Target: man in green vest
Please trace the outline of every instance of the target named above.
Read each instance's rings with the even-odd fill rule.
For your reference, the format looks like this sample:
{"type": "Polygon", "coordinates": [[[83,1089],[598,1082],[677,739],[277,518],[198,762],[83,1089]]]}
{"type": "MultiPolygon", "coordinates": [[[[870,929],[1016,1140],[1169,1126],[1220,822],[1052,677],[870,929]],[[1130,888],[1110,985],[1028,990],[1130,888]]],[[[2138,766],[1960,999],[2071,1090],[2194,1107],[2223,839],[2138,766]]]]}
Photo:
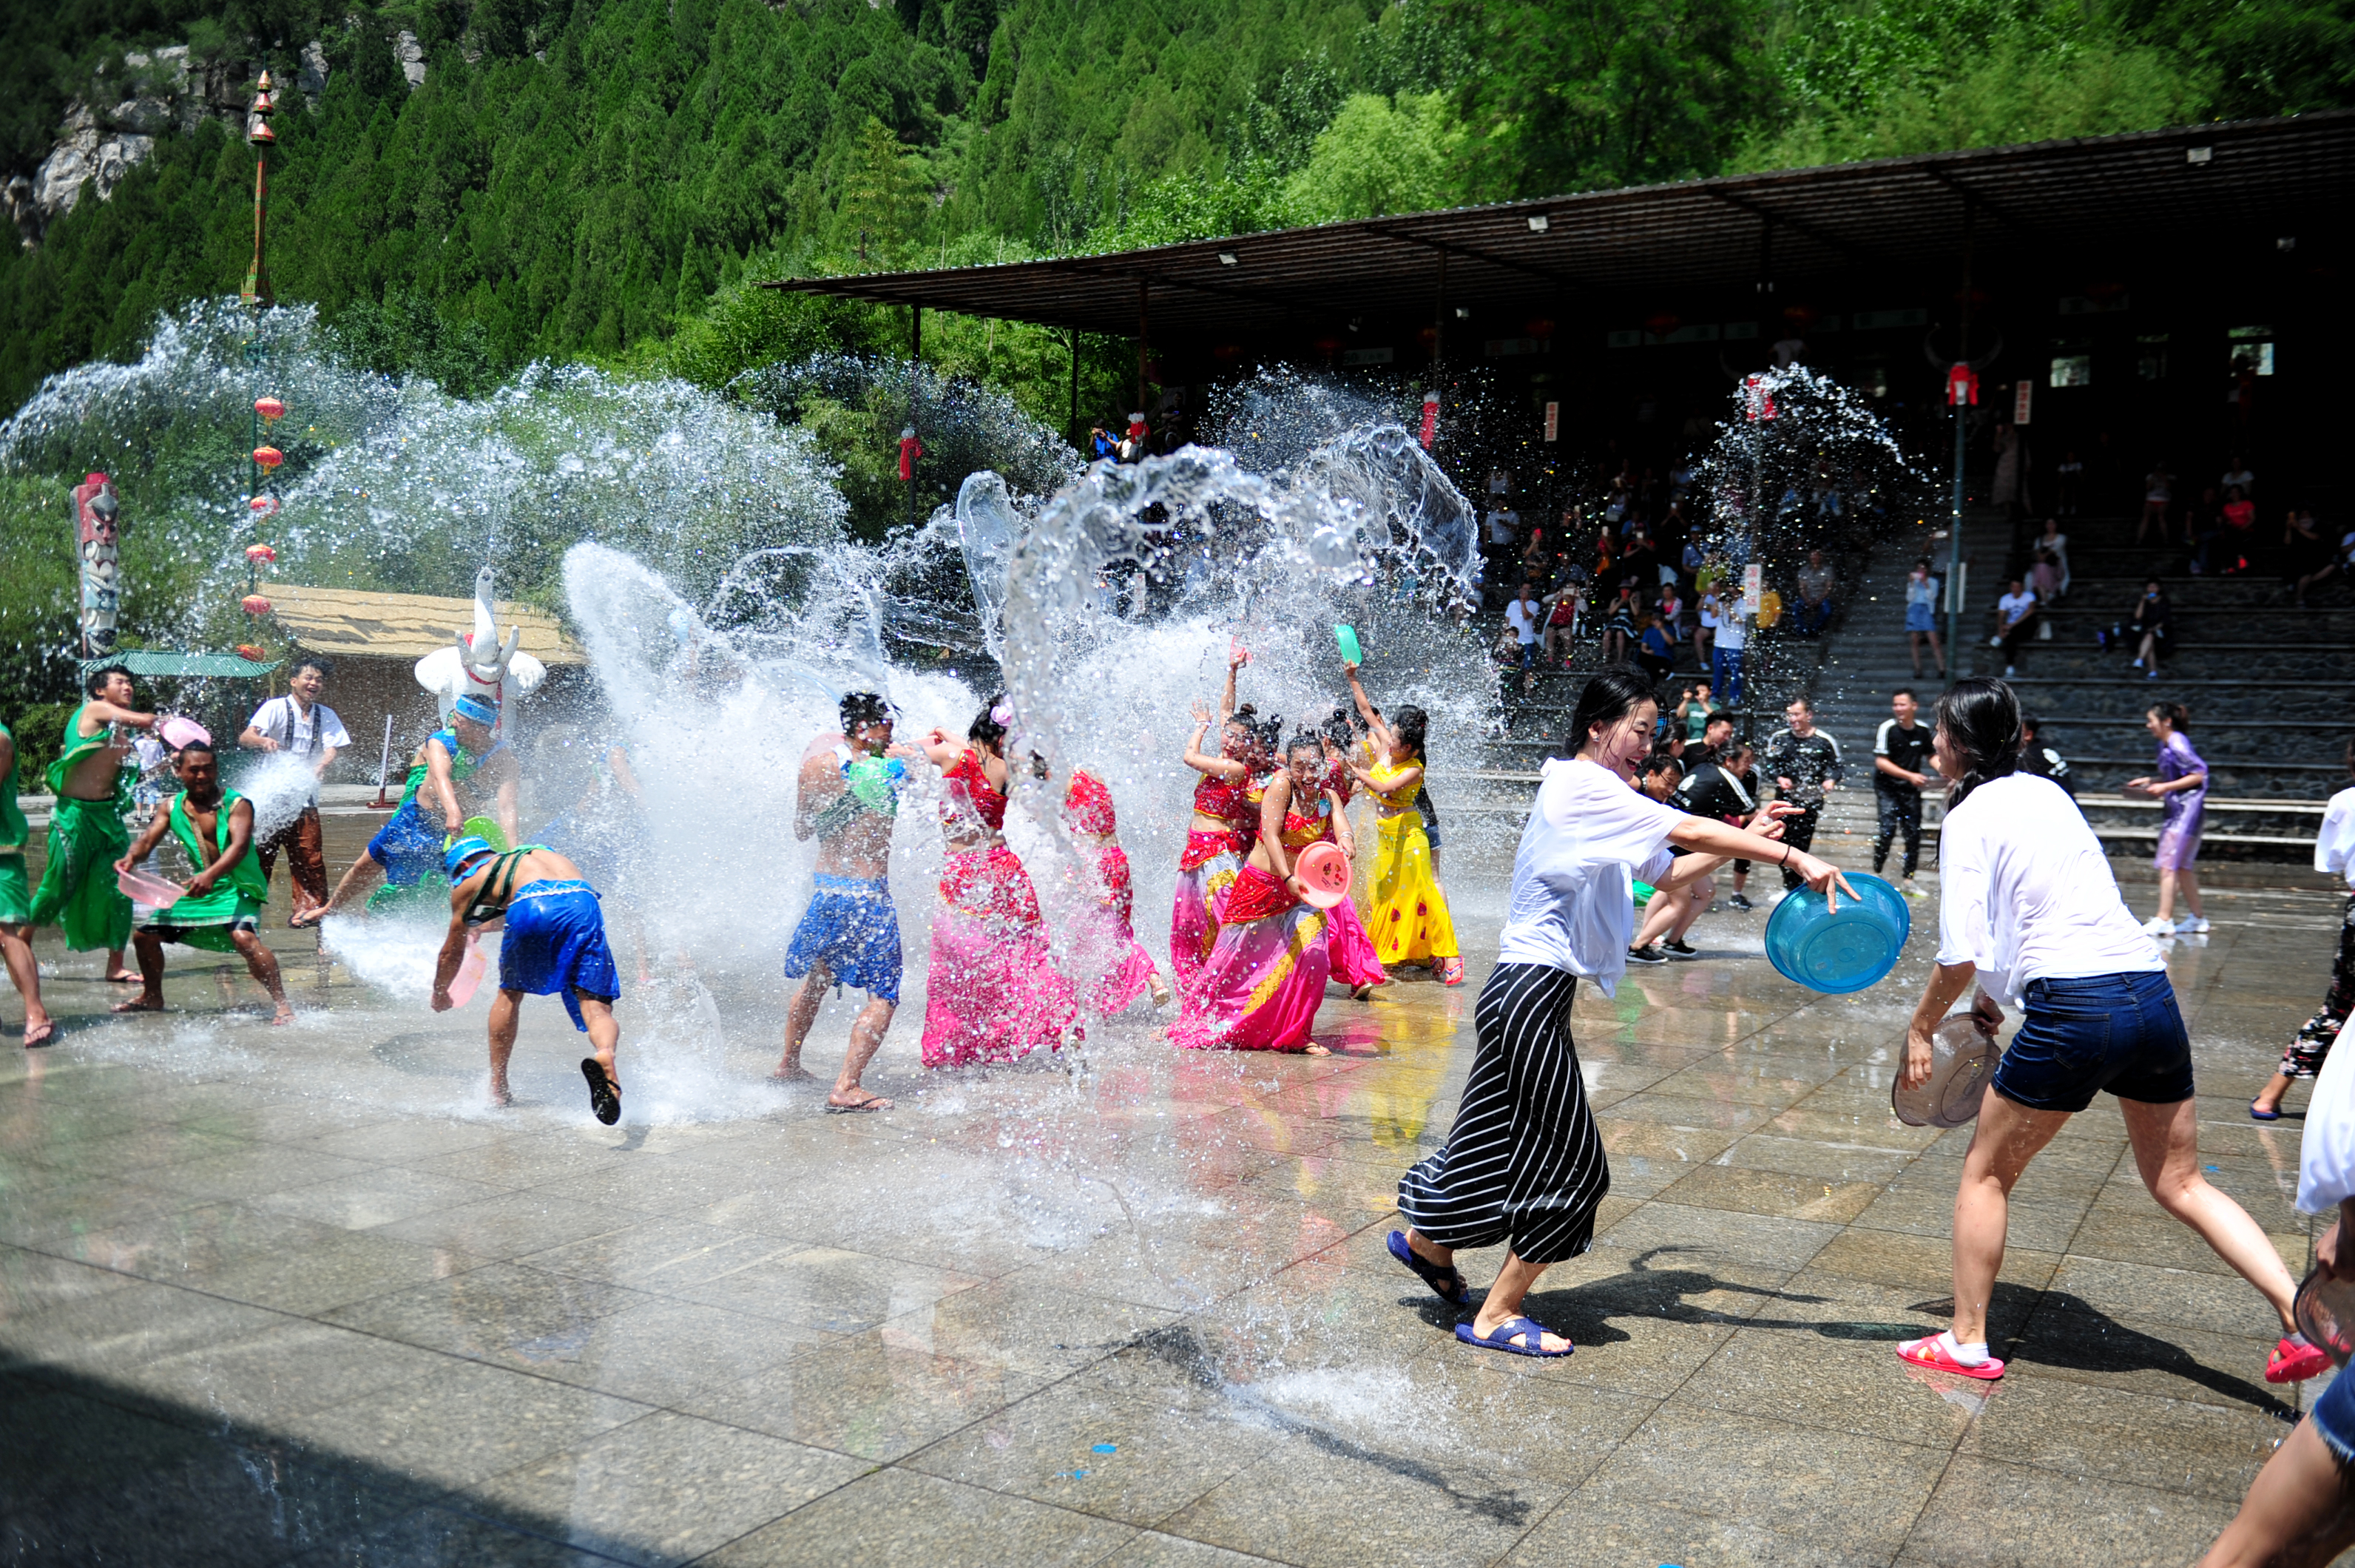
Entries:
{"type": "Polygon", "coordinates": [[[122,765],[129,749],[123,731],[155,728],[158,716],[132,709],[133,688],[130,674],[118,665],[91,671],[86,678],[87,699],[66,721],[60,756],[47,768],[46,778],[54,797],[48,842],[48,861],[29,913],[33,925],[61,925],[69,949],[79,952],[103,949],[118,955],[131,936],[132,903],[115,884],[114,864],[129,839],[123,819],[130,807],[130,784],[122,765]]]}
{"type": "Polygon", "coordinates": [[[268,886],[252,849],[254,817],[250,801],[219,784],[217,757],[209,741],[184,746],[176,757],[175,773],[183,789],[153,820],[114,868],[127,872],[155,848],[167,830],[176,838],[196,871],[179,900],[155,913],[133,933],[144,986],[142,996],[116,1006],[115,1012],[163,1011],[164,944],[176,943],[212,952],[240,954],[275,1005],[274,1025],[293,1020],[274,955],[257,933],[268,886]]]}
{"type": "Polygon", "coordinates": [[[0,956],[25,1005],[24,1045],[27,1050],[49,1044],[55,1035],[55,1023],[45,1010],[39,993],[37,966],[30,945],[32,901],[25,857],[30,829],[18,803],[16,771],[18,757],[13,731],[0,724],[0,956]]]}

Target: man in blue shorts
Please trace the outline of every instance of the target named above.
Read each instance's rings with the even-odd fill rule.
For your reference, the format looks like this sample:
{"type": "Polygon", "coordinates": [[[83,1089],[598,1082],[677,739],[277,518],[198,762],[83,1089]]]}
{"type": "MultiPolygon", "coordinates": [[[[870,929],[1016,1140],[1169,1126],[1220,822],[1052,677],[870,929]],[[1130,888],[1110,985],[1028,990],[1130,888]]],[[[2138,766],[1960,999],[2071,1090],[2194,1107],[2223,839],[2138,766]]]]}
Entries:
{"type": "Polygon", "coordinates": [[[503,922],[498,994],[489,1013],[490,1098],[499,1107],[512,1104],[507,1072],[525,995],[558,995],[578,1029],[589,1034],[594,1054],[581,1062],[596,1119],[610,1125],[619,1119],[621,1092],[614,1068],[619,1029],[612,1009],[620,989],[596,893],[570,859],[539,846],[527,846],[503,853],[481,837],[468,837],[455,841],[446,852],[443,865],[451,885],[449,931],[439,957],[432,999],[433,1011],[446,1011],[455,1005],[449,989],[465,958],[470,933],[503,922]]]}
{"type": "Polygon", "coordinates": [[[792,938],[782,969],[788,978],[805,978],[790,1006],[784,1030],[783,1059],[772,1077],[790,1081],[813,1077],[800,1063],[801,1050],[828,988],[846,984],[867,992],[868,999],[854,1021],[846,1057],[827,1101],[830,1111],[891,1110],[893,1102],[863,1089],[859,1077],[880,1046],[899,1000],[902,962],[898,921],[889,891],[889,855],[903,769],[900,759],[889,755],[894,725],[887,703],[874,693],[853,693],[840,699],[841,735],[819,737],[805,754],[799,779],[794,827],[796,839],[818,841],[814,895],[792,938]]]}
{"type": "Polygon", "coordinates": [[[366,908],[373,913],[440,903],[439,884],[433,878],[444,848],[471,817],[491,816],[510,845],[517,835],[517,768],[514,752],[496,735],[499,710],[483,699],[462,695],[453,705],[449,728],[431,734],[414,756],[399,809],[371,840],[364,855],[350,867],[325,904],[291,916],[292,928],[316,924],[328,914],[341,912],[379,877],[386,884],[368,898],[366,908]]]}

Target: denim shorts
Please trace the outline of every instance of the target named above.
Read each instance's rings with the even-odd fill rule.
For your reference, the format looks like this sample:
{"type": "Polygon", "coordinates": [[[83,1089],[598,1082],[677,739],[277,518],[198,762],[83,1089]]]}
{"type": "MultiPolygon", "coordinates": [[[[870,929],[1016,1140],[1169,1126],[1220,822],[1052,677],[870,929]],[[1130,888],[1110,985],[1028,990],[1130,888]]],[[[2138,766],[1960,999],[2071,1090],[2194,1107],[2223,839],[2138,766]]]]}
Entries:
{"type": "Polygon", "coordinates": [[[2342,1466],[2355,1465],[2355,1381],[2343,1369],[2311,1408],[2308,1415],[2316,1432],[2342,1466]]]}
{"type": "Polygon", "coordinates": [[[2006,1098],[2030,1109],[2073,1113],[2086,1110],[2097,1092],[2105,1091],[2119,1098],[2165,1105],[2193,1098],[2195,1091],[2188,1035],[2168,975],[2162,971],[2034,980],[2025,988],[2026,1019],[1997,1067],[1992,1086],[2006,1098]]]}

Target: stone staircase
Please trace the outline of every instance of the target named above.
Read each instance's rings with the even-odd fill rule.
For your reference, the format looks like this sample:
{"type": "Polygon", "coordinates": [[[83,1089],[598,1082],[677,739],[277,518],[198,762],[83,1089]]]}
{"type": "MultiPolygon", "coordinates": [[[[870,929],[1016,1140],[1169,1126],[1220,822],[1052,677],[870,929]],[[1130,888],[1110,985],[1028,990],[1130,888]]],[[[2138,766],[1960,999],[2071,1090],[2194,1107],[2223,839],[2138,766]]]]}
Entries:
{"type": "MultiPolygon", "coordinates": [[[[2123,794],[2125,780],[2153,772],[2155,748],[2143,724],[2146,707],[2163,698],[2191,709],[2190,733],[2211,770],[2202,862],[2266,861],[2266,878],[2301,880],[2326,799],[2348,782],[2340,751],[2355,729],[2355,591],[2328,583],[2300,610],[2277,572],[2195,577],[2180,544],[2136,546],[2132,517],[2070,518],[2071,591],[2046,613],[2053,633],[2025,646],[2012,684],[2042,722],[2042,741],[2068,757],[2086,816],[2125,872],[2146,861],[2158,830],[2158,804],[2123,794]],[[2094,632],[2128,617],[2148,575],[2159,576],[2172,603],[2176,644],[2157,681],[2128,667],[2133,652],[2097,649],[2094,632]]],[[[1843,866],[1867,866],[1875,828],[1870,743],[1895,687],[1913,685],[1927,710],[1943,687],[1925,646],[1922,679],[1913,679],[1903,624],[1903,582],[1915,559],[1927,552],[1944,577],[1947,542],[1923,525],[1839,559],[1842,613],[1821,642],[1754,635],[1739,723],[1757,739],[1783,725],[1782,706],[1802,690],[1816,701],[1819,724],[1838,741],[1849,762],[1847,785],[1829,799],[1817,845],[1843,866]]],[[[1555,753],[1579,687],[1599,665],[1599,642],[1591,636],[1578,644],[1571,671],[1542,673],[1528,696],[1508,686],[1506,731],[1487,741],[1466,770],[1433,774],[1469,816],[1518,818],[1526,810],[1539,762],[1555,753]]],[[[1990,645],[1996,599],[2026,560],[2034,528],[2012,525],[1997,512],[1966,514],[1966,605],[1961,647],[1946,650],[1957,674],[2001,674],[2001,655],[1990,645]]],[[[1935,796],[1925,802],[1924,869],[1934,866],[1935,796]]],[[[1688,649],[1669,688],[1698,671],[1688,649]]]]}

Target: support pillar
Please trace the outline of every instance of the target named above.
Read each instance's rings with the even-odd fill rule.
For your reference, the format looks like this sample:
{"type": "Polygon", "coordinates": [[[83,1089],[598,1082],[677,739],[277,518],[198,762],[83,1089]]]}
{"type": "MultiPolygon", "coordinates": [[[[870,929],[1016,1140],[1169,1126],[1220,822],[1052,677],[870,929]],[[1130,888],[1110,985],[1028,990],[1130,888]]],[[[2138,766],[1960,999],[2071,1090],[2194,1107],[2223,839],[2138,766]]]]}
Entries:
{"type": "Polygon", "coordinates": [[[1067,426],[1067,437],[1076,448],[1083,439],[1077,426],[1080,379],[1079,341],[1079,329],[1074,325],[1070,331],[1070,412],[1067,426]]]}
{"type": "MultiPolygon", "coordinates": [[[[916,304],[911,306],[911,359],[908,427],[911,432],[916,429],[920,386],[919,372],[922,361],[922,304],[916,304]]],[[[917,521],[916,483],[913,460],[911,456],[907,485],[907,521],[912,530],[917,521]]]]}
{"type": "Polygon", "coordinates": [[[1149,283],[1141,278],[1138,283],[1137,368],[1135,408],[1141,416],[1147,411],[1147,364],[1149,354],[1149,283]]]}
{"type": "MultiPolygon", "coordinates": [[[[1947,389],[1955,432],[1948,594],[1947,669],[1949,685],[1962,675],[1962,577],[1966,441],[1966,400],[1949,374],[1947,389]]],[[[1968,364],[1972,285],[1972,247],[1975,209],[1968,196],[1964,197],[1960,329],[1956,364],[1968,364]]]]}

